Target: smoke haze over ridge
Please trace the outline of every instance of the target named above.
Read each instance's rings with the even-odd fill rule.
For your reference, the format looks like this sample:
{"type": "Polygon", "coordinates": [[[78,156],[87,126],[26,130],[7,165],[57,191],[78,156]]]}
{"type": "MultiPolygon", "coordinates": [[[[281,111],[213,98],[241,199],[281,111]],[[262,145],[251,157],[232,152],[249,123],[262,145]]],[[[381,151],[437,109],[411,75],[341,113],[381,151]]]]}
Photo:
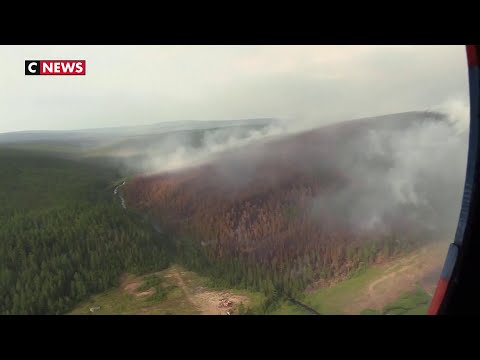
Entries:
{"type": "Polygon", "coordinates": [[[334,180],[334,186],[310,198],[311,217],[324,224],[327,217],[333,225],[363,231],[392,231],[391,225],[432,231],[447,239],[452,237],[458,217],[465,173],[468,142],[468,107],[457,100],[453,100],[436,108],[452,109],[451,113],[427,112],[411,112],[357,120],[332,125],[311,130],[300,131],[298,127],[273,127],[274,131],[255,132],[242,139],[235,138],[217,143],[219,139],[226,140],[228,136],[207,136],[204,149],[198,152],[176,143],[178,151],[165,152],[156,160],[145,161],[142,165],[153,166],[144,173],[151,174],[166,172],[174,177],[187,171],[190,167],[204,169],[196,175],[202,184],[210,184],[212,191],[222,194],[235,193],[252,186],[265,185],[266,189],[281,186],[291,175],[302,186],[302,175],[310,172],[314,168],[334,180]],[[196,154],[195,160],[189,161],[190,154],[196,154]]]}

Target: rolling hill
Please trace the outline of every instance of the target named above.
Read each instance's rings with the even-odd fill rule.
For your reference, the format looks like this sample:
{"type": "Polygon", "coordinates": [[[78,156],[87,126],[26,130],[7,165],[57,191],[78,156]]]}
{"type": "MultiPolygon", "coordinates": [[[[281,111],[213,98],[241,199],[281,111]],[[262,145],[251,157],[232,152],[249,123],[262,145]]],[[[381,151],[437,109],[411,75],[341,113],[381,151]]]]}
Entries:
{"type": "Polygon", "coordinates": [[[432,150],[439,156],[450,148],[434,148],[435,143],[451,130],[445,116],[435,113],[412,112],[346,122],[269,140],[263,140],[242,148],[217,154],[205,164],[133,179],[125,188],[127,203],[139,211],[149,213],[167,232],[175,234],[186,265],[196,270],[205,272],[231,285],[240,285],[256,290],[262,290],[273,297],[279,294],[295,294],[304,290],[308,284],[319,280],[342,279],[356,271],[433,241],[442,240],[452,235],[461,197],[463,163],[454,164],[450,176],[440,177],[432,150]],[[417,161],[403,161],[409,156],[417,156],[417,161]],[[424,132],[432,136],[425,140],[424,132]]]}
{"type": "Polygon", "coordinates": [[[89,312],[89,307],[101,302],[104,313],[217,313],[216,302],[223,294],[247,296],[252,302],[246,313],[310,313],[307,307],[321,313],[416,313],[424,310],[443,259],[444,246],[453,236],[459,210],[465,167],[466,142],[443,114],[428,112],[410,112],[343,122],[306,131],[283,131],[274,120],[262,119],[242,121],[166,123],[148,126],[62,132],[31,132],[0,134],[0,184],[6,191],[0,194],[3,206],[0,212],[0,312],[6,314],[89,312]],[[122,288],[124,276],[138,283],[150,281],[154,273],[165,279],[145,298],[122,288]],[[127,182],[121,191],[127,205],[126,212],[112,189],[127,176],[127,182]],[[203,280],[184,287],[178,277],[171,278],[172,272],[192,280],[199,274],[203,280]]]}

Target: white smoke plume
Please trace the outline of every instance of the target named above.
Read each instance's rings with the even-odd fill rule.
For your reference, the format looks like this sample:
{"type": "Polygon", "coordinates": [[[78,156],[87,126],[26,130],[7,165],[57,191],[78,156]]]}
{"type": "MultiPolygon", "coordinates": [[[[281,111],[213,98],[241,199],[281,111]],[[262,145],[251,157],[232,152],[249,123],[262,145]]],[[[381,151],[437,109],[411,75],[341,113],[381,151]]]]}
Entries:
{"type": "Polygon", "coordinates": [[[282,122],[276,121],[264,127],[258,128],[247,128],[227,127],[219,129],[212,129],[200,134],[173,133],[168,135],[163,140],[156,143],[141,152],[130,152],[128,157],[124,160],[126,167],[136,173],[147,174],[151,174],[178,170],[182,168],[199,165],[213,159],[218,155],[226,151],[231,151],[237,149],[286,133],[286,127],[282,122]],[[194,139],[199,136],[202,139],[194,139]]]}
{"type": "Polygon", "coordinates": [[[447,239],[452,239],[460,211],[463,187],[465,176],[468,145],[468,132],[469,116],[468,105],[457,99],[453,99],[434,108],[442,111],[444,119],[421,119],[400,130],[376,128],[369,130],[367,135],[358,139],[339,158],[339,165],[352,181],[338,191],[318,198],[314,200],[314,214],[331,213],[354,228],[369,229],[381,227],[387,218],[408,218],[409,223],[424,228],[435,229],[447,239]]]}
{"type": "Polygon", "coordinates": [[[469,103],[463,99],[459,97],[451,97],[445,102],[437,106],[433,107],[433,109],[439,112],[446,114],[450,123],[452,124],[458,133],[464,133],[469,130],[470,108],[469,103]]]}
{"type": "MultiPolygon", "coordinates": [[[[432,107],[433,111],[416,113],[416,119],[412,122],[402,114],[390,116],[390,122],[397,124],[393,127],[381,126],[383,119],[377,119],[368,126],[368,130],[342,144],[338,144],[333,158],[335,166],[350,179],[347,184],[312,200],[312,212],[314,216],[327,213],[354,228],[365,229],[381,228],[390,219],[405,218],[407,223],[438,230],[445,238],[452,238],[460,210],[463,187],[465,176],[468,145],[469,104],[458,98],[452,98],[442,104],[432,107]]],[[[173,171],[218,159],[217,166],[222,175],[218,182],[233,182],[247,185],[257,170],[258,160],[273,155],[261,153],[262,149],[268,150],[268,146],[257,147],[255,151],[249,151],[253,145],[279,138],[310,128],[313,122],[291,121],[278,121],[262,128],[245,128],[229,127],[205,132],[195,144],[194,135],[180,132],[172,134],[133,157],[125,158],[126,166],[136,174],[149,174],[173,171]],[[237,161],[230,163],[221,159],[225,152],[235,152],[237,161]]],[[[303,163],[303,159],[299,158],[297,163],[303,163]]]]}

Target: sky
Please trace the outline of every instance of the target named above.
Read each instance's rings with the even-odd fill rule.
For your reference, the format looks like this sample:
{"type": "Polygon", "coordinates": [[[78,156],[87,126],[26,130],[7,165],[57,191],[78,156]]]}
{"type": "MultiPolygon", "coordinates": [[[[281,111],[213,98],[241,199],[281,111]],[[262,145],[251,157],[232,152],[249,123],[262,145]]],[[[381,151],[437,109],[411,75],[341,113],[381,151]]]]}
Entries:
{"type": "Polygon", "coordinates": [[[166,121],[191,120],[223,120],[273,117],[290,121],[321,125],[342,120],[407,111],[432,109],[446,103],[468,103],[468,90],[466,58],[464,46],[390,46],[386,45],[322,46],[200,46],[96,46],[0,46],[0,132],[28,130],[61,130],[151,124],[166,121]],[[24,76],[24,59],[73,59],[86,60],[86,76],[24,76]]]}

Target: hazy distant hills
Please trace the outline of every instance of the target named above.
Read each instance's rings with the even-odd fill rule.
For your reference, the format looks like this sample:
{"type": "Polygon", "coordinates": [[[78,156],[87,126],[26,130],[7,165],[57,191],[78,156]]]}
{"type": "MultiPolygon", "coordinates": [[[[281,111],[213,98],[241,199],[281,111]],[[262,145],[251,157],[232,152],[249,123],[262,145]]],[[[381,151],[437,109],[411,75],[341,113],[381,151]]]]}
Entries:
{"type": "Polygon", "coordinates": [[[234,127],[267,126],[276,121],[272,119],[249,119],[245,120],[200,121],[179,121],[165,122],[149,125],[130,126],[92,129],[71,130],[65,131],[45,131],[41,130],[35,131],[24,131],[5,133],[0,133],[0,143],[30,142],[39,141],[64,142],[99,142],[114,139],[121,140],[133,136],[150,136],[156,134],[162,134],[170,132],[193,130],[204,130],[217,128],[234,127]]]}
{"type": "MultiPolygon", "coordinates": [[[[0,133],[0,144],[11,143],[40,142],[49,142],[92,143],[99,143],[112,140],[121,141],[129,139],[133,137],[139,138],[144,136],[148,138],[158,134],[163,134],[176,132],[189,131],[213,130],[224,128],[261,128],[278,124],[278,120],[270,118],[261,118],[259,119],[227,120],[211,121],[173,121],[147,125],[87,129],[60,131],[37,130],[33,131],[22,131],[6,133],[0,133]]],[[[408,112],[354,120],[357,124],[363,123],[365,124],[374,122],[381,126],[403,127],[412,121],[419,121],[424,118],[432,118],[441,119],[445,116],[439,113],[429,112],[408,112]]]]}
{"type": "Polygon", "coordinates": [[[394,130],[405,128],[416,122],[431,121],[445,121],[443,114],[428,112],[406,112],[342,122],[312,130],[303,130],[301,124],[283,122],[271,118],[215,121],[179,121],[165,122],[149,125],[65,131],[25,131],[0,134],[0,145],[37,151],[46,151],[70,157],[86,157],[95,161],[107,160],[123,169],[127,173],[153,173],[203,162],[213,155],[230,151],[246,146],[250,147],[287,136],[300,136],[304,132],[306,139],[319,131],[325,134],[331,131],[336,132],[345,127],[345,131],[394,130]]]}
{"type": "Polygon", "coordinates": [[[126,153],[129,157],[148,152],[153,147],[169,142],[181,140],[183,146],[200,147],[205,136],[220,138],[228,134],[241,138],[249,135],[251,131],[261,131],[276,123],[275,119],[248,119],[246,120],[202,121],[186,121],[166,122],[149,125],[63,131],[24,131],[0,134],[0,145],[12,147],[46,151],[67,154],[71,156],[82,156],[110,158],[124,157],[126,153]]]}

